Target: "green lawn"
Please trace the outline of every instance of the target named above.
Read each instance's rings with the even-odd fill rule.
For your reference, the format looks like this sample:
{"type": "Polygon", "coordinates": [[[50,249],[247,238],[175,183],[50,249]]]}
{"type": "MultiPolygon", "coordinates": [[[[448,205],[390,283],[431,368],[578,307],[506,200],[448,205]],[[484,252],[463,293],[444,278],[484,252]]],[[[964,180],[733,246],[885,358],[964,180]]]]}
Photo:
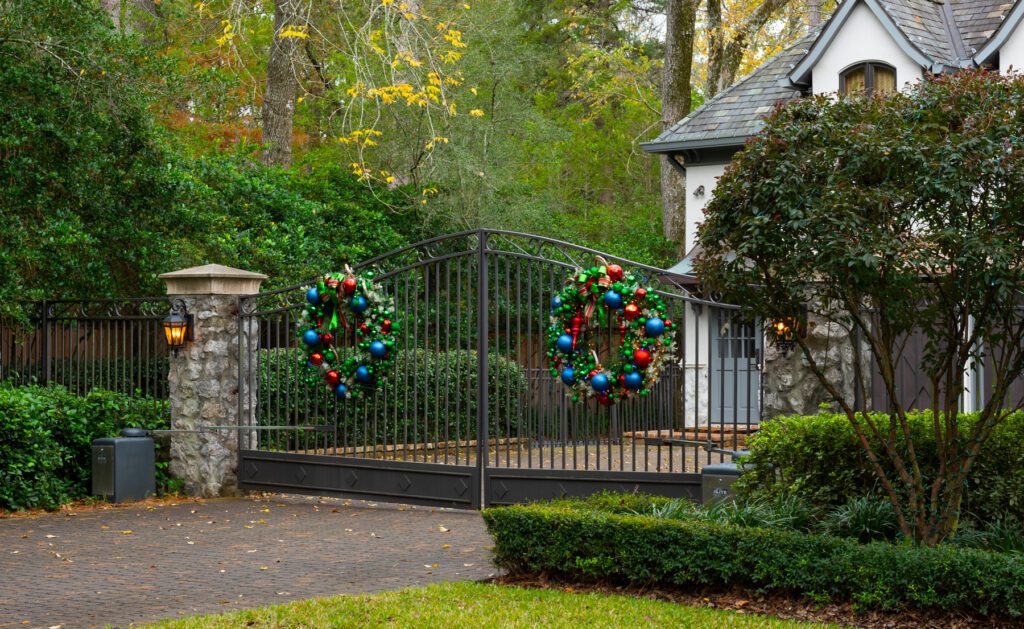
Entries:
{"type": "Polygon", "coordinates": [[[760,627],[783,628],[830,626],[787,621],[769,617],[748,615],[631,597],[530,589],[475,583],[451,583],[381,594],[340,596],[306,600],[228,614],[189,618],[159,623],[157,627],[183,628],[202,627],[421,627],[563,627],[575,629],[592,629],[598,627],[630,627],[634,626],[704,628],[734,628],[760,627]]]}

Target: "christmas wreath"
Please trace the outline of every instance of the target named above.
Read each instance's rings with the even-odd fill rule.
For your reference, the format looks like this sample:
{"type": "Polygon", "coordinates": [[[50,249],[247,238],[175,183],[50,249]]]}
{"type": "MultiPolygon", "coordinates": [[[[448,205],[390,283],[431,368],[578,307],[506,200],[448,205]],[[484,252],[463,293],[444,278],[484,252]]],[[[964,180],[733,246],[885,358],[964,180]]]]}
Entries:
{"type": "Polygon", "coordinates": [[[671,332],[677,327],[666,315],[665,303],[652,289],[642,286],[633,273],[627,273],[617,264],[608,264],[598,257],[598,265],[586,270],[579,270],[567,279],[564,288],[551,300],[550,323],[547,333],[547,352],[552,376],[560,378],[567,387],[573,401],[594,397],[602,404],[609,405],[621,400],[648,394],[672,356],[675,346],[671,332]],[[618,361],[610,366],[602,365],[596,350],[601,328],[610,323],[619,330],[618,361]]]}
{"type": "Polygon", "coordinates": [[[394,318],[392,300],[374,285],[372,273],[367,272],[357,277],[350,269],[345,272],[326,275],[306,292],[307,304],[300,319],[298,333],[305,351],[304,365],[307,370],[307,382],[314,383],[321,379],[338,399],[358,397],[389,372],[393,362],[395,341],[394,334],[399,328],[399,323],[394,318]],[[355,353],[338,351],[339,340],[351,330],[355,330],[356,338],[355,353]]]}

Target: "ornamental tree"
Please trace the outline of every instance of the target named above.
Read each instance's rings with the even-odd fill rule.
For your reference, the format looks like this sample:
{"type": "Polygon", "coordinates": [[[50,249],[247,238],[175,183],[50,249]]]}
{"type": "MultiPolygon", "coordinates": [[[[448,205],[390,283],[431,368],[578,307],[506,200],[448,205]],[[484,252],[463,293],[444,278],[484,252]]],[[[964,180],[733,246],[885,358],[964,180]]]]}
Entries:
{"type": "MultiPolygon", "coordinates": [[[[868,375],[873,366],[891,401],[886,415],[868,413],[824,375],[826,367],[798,335],[794,335],[805,362],[853,426],[870,465],[891,502],[904,536],[933,546],[956,531],[966,479],[989,434],[1018,404],[1006,401],[1009,386],[1024,370],[1024,138],[1024,77],[975,71],[928,79],[907,93],[881,98],[806,97],[774,111],[763,131],[746,145],[720,180],[698,235],[705,251],[697,269],[706,285],[742,305],[748,315],[770,322],[790,316],[805,303],[812,316],[842,327],[861,340],[854,348],[855,373],[868,375]],[[936,472],[927,472],[897,391],[896,373],[911,334],[923,334],[926,340],[921,369],[929,378],[935,442],[936,472]],[[984,364],[989,395],[975,424],[961,424],[960,402],[968,367],[984,364]]],[[[864,400],[865,377],[855,384],[864,400]]]]}

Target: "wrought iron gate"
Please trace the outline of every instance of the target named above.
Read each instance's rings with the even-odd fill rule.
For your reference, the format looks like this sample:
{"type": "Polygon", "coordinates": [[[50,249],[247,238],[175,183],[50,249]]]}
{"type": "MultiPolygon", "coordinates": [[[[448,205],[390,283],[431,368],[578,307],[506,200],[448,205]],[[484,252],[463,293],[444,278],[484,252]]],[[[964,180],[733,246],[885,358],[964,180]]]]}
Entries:
{"type": "MultiPolygon", "coordinates": [[[[736,308],[691,297],[678,280],[654,268],[604,255],[639,275],[665,298],[672,319],[683,323],[676,335],[678,363],[671,366],[648,397],[611,407],[571,403],[547,366],[545,338],[550,299],[573,269],[594,265],[595,251],[546,238],[506,231],[474,230],[431,239],[364,262],[357,269],[373,271],[380,288],[393,297],[400,322],[395,371],[366,398],[337,402],[319,385],[307,385],[302,378],[296,324],[307,284],[242,298],[239,305],[239,417],[249,418],[253,429],[239,431],[239,477],[242,488],[333,495],[468,508],[563,496],[583,495],[606,489],[699,497],[699,470],[705,463],[722,461],[723,451],[742,447],[744,435],[755,428],[750,416],[725,418],[728,407],[711,412],[708,393],[709,321],[733,315],[736,308]],[[258,334],[240,334],[258,325],[258,334]]],[[[608,355],[619,333],[608,328],[602,353],[608,355]]]]}

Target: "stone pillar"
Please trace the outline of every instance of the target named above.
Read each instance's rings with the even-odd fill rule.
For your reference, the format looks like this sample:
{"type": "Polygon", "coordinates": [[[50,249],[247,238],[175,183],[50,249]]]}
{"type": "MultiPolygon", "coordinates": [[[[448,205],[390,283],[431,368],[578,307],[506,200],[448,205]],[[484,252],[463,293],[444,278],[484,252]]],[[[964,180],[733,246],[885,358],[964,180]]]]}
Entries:
{"type": "MultiPolygon", "coordinates": [[[[172,430],[196,431],[206,426],[236,426],[252,424],[252,409],[248,405],[239,412],[239,392],[248,401],[249,383],[239,381],[239,360],[244,365],[252,364],[252,356],[239,356],[239,296],[256,294],[266,275],[213,264],[161,274],[170,300],[182,299],[193,318],[194,338],[175,355],[170,356],[169,385],[172,430]]],[[[237,494],[238,489],[237,476],[239,431],[233,428],[213,431],[172,433],[170,473],[184,481],[188,495],[208,497],[237,494]]],[[[250,354],[257,348],[256,327],[253,323],[241,331],[242,346],[250,354]]]]}

